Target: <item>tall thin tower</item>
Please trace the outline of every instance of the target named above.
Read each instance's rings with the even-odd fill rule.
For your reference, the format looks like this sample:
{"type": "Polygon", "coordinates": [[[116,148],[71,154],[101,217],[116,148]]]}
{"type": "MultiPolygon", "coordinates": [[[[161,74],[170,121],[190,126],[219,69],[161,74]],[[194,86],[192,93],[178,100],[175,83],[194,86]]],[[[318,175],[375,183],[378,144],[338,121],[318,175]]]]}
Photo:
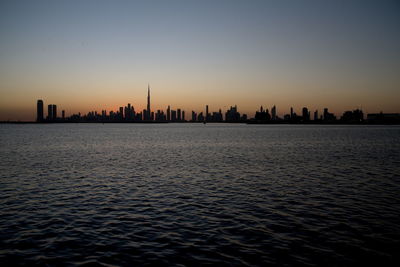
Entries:
{"type": "Polygon", "coordinates": [[[147,119],[150,120],[151,120],[151,116],[150,103],[150,87],[148,83],[148,90],[147,105],[147,119]]]}
{"type": "Polygon", "coordinates": [[[44,114],[43,107],[44,105],[42,100],[38,100],[37,103],[37,122],[42,122],[44,119],[44,114]]]}

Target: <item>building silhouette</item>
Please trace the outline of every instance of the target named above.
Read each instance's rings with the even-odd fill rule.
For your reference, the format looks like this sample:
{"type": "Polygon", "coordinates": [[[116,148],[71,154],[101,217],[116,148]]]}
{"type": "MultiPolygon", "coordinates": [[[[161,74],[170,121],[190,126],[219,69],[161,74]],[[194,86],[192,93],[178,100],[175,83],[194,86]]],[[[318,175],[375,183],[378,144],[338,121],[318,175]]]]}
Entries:
{"type": "Polygon", "coordinates": [[[167,113],[167,121],[171,121],[171,110],[169,105],[168,104],[167,113]]]}
{"type": "Polygon", "coordinates": [[[175,110],[171,110],[171,120],[172,122],[176,122],[177,120],[177,112],[175,110]]]}
{"type": "Polygon", "coordinates": [[[314,121],[317,121],[319,119],[318,116],[318,110],[315,110],[314,115],[314,121]]]}
{"type": "Polygon", "coordinates": [[[206,121],[210,121],[210,118],[209,109],[208,105],[206,105],[205,122],[206,121]]]}
{"type": "Polygon", "coordinates": [[[237,110],[237,106],[235,104],[234,108],[232,105],[228,111],[227,109],[225,116],[225,120],[228,122],[239,122],[240,120],[240,114],[237,110]]]}
{"type": "Polygon", "coordinates": [[[255,120],[260,121],[270,121],[271,119],[271,114],[270,116],[269,111],[268,109],[264,110],[263,106],[261,106],[259,111],[256,111],[255,116],[255,120]]]}
{"type": "Polygon", "coordinates": [[[362,111],[363,110],[357,109],[356,110],[350,111],[345,111],[343,114],[341,118],[341,121],[346,122],[353,122],[351,123],[362,122],[364,119],[364,115],[362,111]]]}
{"type": "Polygon", "coordinates": [[[199,122],[203,122],[205,119],[203,113],[204,112],[200,112],[197,117],[197,118],[199,122]]]}
{"type": "Polygon", "coordinates": [[[382,112],[378,113],[372,113],[367,115],[367,122],[375,124],[373,123],[381,124],[379,123],[388,124],[400,124],[400,113],[385,113],[382,112]]]}
{"type": "Polygon", "coordinates": [[[48,106],[48,111],[47,120],[49,121],[53,120],[53,105],[51,104],[49,105],[48,106]]]}
{"type": "Polygon", "coordinates": [[[271,108],[271,112],[272,120],[277,120],[276,110],[276,106],[275,105],[271,108]]]}
{"type": "Polygon", "coordinates": [[[53,111],[52,119],[55,120],[57,119],[57,106],[53,104],[52,107],[52,113],[53,111]]]}
{"type": "Polygon", "coordinates": [[[44,108],[43,100],[38,100],[37,103],[37,122],[41,122],[44,121],[44,112],[43,108],[44,108]]]}
{"type": "Polygon", "coordinates": [[[335,121],[336,119],[336,118],[333,113],[329,113],[328,108],[324,108],[323,120],[326,121],[335,121]]]}
{"type": "Polygon", "coordinates": [[[309,112],[307,107],[303,107],[302,112],[302,121],[305,122],[310,121],[310,112],[309,112]]]}
{"type": "Polygon", "coordinates": [[[123,120],[124,118],[123,107],[119,107],[119,111],[118,116],[120,120],[123,120]]]}
{"type": "Polygon", "coordinates": [[[177,111],[177,121],[181,121],[182,120],[182,116],[181,109],[178,108],[177,111]]]}
{"type": "Polygon", "coordinates": [[[153,119],[150,117],[152,117],[150,105],[150,87],[148,83],[148,89],[147,104],[147,118],[145,119],[149,120],[153,119]]]}

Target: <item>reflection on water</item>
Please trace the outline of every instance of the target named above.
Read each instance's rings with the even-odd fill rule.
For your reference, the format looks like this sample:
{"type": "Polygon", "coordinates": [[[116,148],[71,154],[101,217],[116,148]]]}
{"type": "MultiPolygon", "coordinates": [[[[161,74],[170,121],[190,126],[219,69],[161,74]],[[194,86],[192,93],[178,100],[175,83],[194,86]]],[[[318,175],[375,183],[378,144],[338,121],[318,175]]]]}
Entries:
{"type": "Polygon", "coordinates": [[[395,263],[400,244],[400,183],[400,126],[318,126],[199,124],[144,125],[140,124],[62,124],[58,125],[0,125],[0,264],[105,264],[128,265],[133,263],[197,265],[201,264],[260,265],[272,264],[339,265],[351,265],[361,261],[369,263],[395,263]]]}

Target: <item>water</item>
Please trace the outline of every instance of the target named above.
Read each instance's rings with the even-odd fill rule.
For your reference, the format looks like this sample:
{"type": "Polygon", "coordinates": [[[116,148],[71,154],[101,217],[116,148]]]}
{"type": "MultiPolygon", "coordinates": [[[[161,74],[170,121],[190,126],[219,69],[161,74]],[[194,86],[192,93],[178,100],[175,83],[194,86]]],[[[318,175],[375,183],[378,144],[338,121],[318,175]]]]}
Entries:
{"type": "Polygon", "coordinates": [[[333,266],[363,263],[386,265],[399,263],[400,233],[400,126],[288,126],[209,124],[67,124],[45,125],[4,125],[0,126],[0,265],[145,265],[314,265],[333,266]]]}

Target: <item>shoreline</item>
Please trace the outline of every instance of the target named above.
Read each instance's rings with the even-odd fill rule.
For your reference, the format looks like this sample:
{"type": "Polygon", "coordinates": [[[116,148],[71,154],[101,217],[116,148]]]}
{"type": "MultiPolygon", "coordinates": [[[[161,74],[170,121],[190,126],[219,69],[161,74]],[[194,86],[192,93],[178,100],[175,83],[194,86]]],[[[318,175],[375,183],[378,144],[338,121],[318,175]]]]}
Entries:
{"type": "MultiPolygon", "coordinates": [[[[209,122],[205,123],[206,124],[218,124],[216,123],[225,124],[237,124],[260,125],[400,125],[400,122],[345,122],[341,121],[321,122],[322,121],[313,122],[276,122],[250,121],[246,122],[209,122]]],[[[106,124],[184,124],[189,123],[200,124],[204,124],[203,122],[184,121],[178,122],[156,121],[101,121],[63,121],[47,122],[25,121],[0,121],[0,124],[36,124],[40,125],[47,124],[106,124]]]]}

